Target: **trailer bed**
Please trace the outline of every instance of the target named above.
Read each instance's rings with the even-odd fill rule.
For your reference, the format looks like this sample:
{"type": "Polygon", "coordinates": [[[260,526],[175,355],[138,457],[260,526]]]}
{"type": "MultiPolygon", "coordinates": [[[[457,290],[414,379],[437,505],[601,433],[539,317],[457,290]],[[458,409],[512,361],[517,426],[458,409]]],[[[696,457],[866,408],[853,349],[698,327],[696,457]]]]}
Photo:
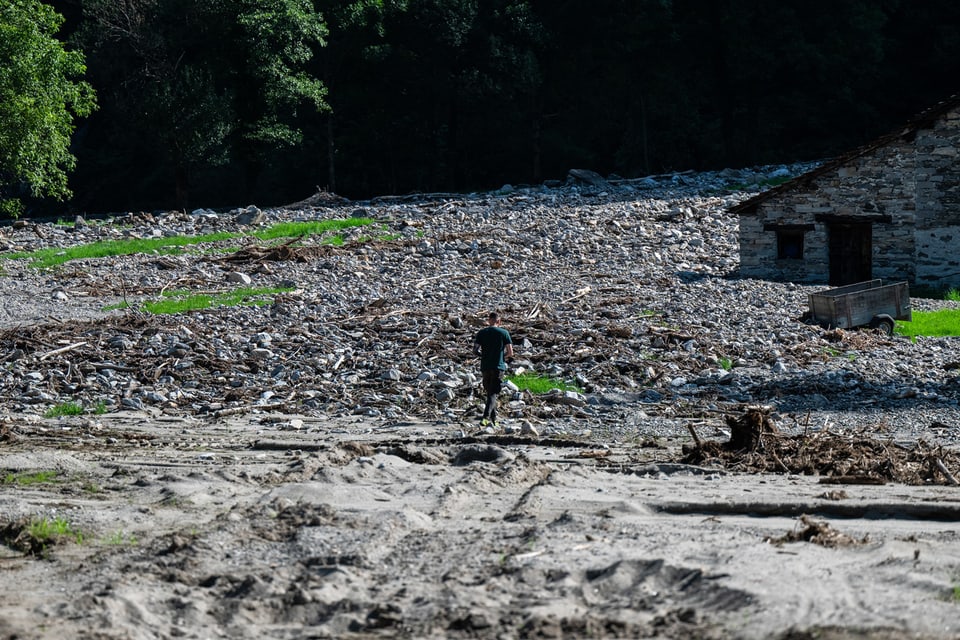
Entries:
{"type": "Polygon", "coordinates": [[[880,279],[867,281],[809,294],[809,318],[824,327],[847,329],[866,326],[871,327],[879,327],[892,332],[894,320],[910,321],[912,318],[908,282],[900,282],[884,285],[880,279]]]}

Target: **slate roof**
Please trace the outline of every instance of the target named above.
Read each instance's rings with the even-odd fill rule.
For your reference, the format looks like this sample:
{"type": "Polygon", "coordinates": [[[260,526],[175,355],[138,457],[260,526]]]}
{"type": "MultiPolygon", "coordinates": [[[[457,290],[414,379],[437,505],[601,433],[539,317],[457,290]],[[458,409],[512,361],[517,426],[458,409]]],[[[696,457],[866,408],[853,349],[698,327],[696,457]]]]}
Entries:
{"type": "Polygon", "coordinates": [[[808,187],[816,177],[827,173],[847,164],[854,159],[868,154],[897,140],[903,139],[910,140],[918,130],[930,128],[934,122],[946,113],[960,106],[960,92],[922,112],[897,129],[853,150],[831,159],[803,174],[760,193],[730,208],[730,212],[739,214],[754,213],[759,204],[780,194],[795,189],[808,187]]]}

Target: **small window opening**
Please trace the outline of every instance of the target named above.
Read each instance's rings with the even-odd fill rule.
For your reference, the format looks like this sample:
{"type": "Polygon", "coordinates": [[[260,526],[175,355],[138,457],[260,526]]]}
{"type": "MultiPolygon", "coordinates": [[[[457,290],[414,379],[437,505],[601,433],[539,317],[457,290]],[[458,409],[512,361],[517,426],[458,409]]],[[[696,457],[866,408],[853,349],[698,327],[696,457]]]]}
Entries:
{"type": "Polygon", "coordinates": [[[802,259],[804,247],[804,233],[800,230],[777,230],[777,241],[778,259],[802,259]]]}

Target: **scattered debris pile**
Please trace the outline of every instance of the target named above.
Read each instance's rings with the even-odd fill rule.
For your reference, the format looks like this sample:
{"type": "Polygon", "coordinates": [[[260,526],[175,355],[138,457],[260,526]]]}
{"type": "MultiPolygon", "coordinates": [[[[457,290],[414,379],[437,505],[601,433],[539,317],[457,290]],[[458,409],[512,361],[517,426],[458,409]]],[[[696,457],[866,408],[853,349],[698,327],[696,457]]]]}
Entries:
{"type": "Polygon", "coordinates": [[[770,418],[770,408],[752,407],[739,417],[727,416],[726,421],[731,430],[730,440],[724,443],[701,440],[691,427],[695,444],[684,449],[684,462],[697,465],[714,464],[734,471],[785,473],[821,476],[821,482],[827,484],[883,484],[890,482],[918,485],[925,484],[960,484],[951,469],[960,469],[960,454],[954,450],[931,446],[922,440],[908,446],[889,440],[878,439],[862,430],[847,435],[826,431],[789,436],[779,433],[770,418]]]}
{"type": "Polygon", "coordinates": [[[808,542],[830,548],[837,548],[863,545],[869,542],[869,536],[858,539],[833,529],[829,524],[823,521],[816,521],[804,514],[799,520],[798,528],[782,536],[766,539],[769,543],[779,546],[786,543],[799,542],[808,542]]]}

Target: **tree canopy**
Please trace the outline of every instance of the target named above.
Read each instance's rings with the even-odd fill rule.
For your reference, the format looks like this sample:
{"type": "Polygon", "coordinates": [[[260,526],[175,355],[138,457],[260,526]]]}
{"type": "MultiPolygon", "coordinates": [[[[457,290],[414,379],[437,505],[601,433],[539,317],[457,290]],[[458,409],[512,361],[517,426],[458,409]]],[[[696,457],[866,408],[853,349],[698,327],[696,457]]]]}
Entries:
{"type": "Polygon", "coordinates": [[[76,193],[69,205],[81,211],[283,204],[325,188],[352,198],[416,191],[478,190],[564,177],[571,167],[630,177],[673,171],[714,169],[827,158],[888,132],[922,110],[957,92],[960,73],[960,5],[950,0],[600,0],[590,3],[568,0],[59,0],[51,3],[67,16],[71,42],[84,52],[101,108],[83,122],[72,144],[78,163],[70,181],[76,193]]]}
{"type": "Polygon", "coordinates": [[[72,195],[67,184],[67,172],[75,166],[75,158],[69,150],[75,117],[88,115],[96,104],[91,86],[78,79],[85,71],[83,54],[67,50],[54,36],[64,20],[52,8],[36,0],[7,0],[0,8],[0,97],[0,212],[10,216],[19,215],[22,207],[21,198],[27,193],[35,197],[46,196],[62,200],[72,195]]]}

